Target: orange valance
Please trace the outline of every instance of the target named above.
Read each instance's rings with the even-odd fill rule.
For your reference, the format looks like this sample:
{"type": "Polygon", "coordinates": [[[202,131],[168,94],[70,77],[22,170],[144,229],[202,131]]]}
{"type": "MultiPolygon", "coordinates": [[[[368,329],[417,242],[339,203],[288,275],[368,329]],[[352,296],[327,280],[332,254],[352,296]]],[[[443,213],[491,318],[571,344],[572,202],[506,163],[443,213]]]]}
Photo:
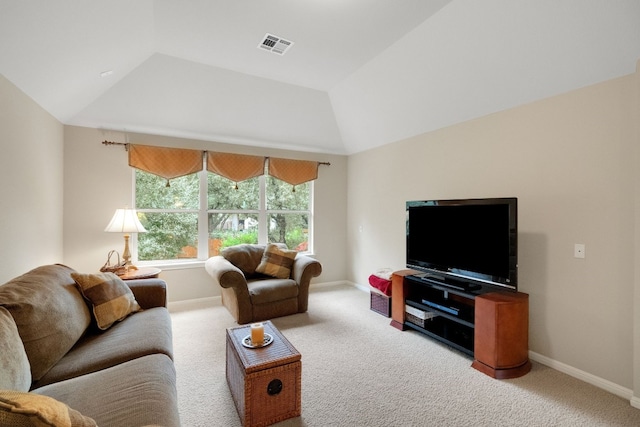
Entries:
{"type": "Polygon", "coordinates": [[[129,144],[128,150],[129,156],[129,166],[157,175],[166,179],[169,187],[169,179],[177,178],[201,171],[203,168],[202,151],[196,150],[138,145],[129,144]]]}
{"type": "Polygon", "coordinates": [[[263,175],[264,171],[266,158],[261,156],[244,155],[229,153],[207,152],[207,170],[222,176],[237,183],[257,176],[263,175]]]}
{"type": "Polygon", "coordinates": [[[322,162],[276,158],[229,153],[213,152],[189,149],[171,148],[103,141],[103,145],[124,145],[129,154],[129,166],[166,178],[169,187],[169,180],[198,172],[203,171],[203,154],[207,154],[206,163],[206,170],[217,174],[237,183],[264,174],[266,161],[269,160],[268,174],[294,186],[307,182],[318,178],[318,165],[331,165],[327,162],[322,162]]]}
{"type": "Polygon", "coordinates": [[[313,180],[317,179],[319,162],[302,160],[298,160],[275,158],[269,158],[269,175],[270,175],[294,186],[313,180]]]}

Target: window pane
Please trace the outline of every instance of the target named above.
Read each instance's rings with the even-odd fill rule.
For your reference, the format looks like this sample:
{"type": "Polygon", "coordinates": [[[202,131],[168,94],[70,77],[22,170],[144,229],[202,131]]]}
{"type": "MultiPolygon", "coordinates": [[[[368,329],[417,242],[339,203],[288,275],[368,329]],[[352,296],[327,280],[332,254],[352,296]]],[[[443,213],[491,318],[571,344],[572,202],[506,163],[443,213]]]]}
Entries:
{"type": "Polygon", "coordinates": [[[209,213],[209,257],[218,255],[221,249],[231,246],[244,243],[254,244],[258,244],[258,225],[257,214],[212,213],[209,213]]]}
{"type": "Polygon", "coordinates": [[[142,171],[135,169],[136,189],[136,199],[135,203],[136,209],[199,209],[199,187],[198,174],[193,174],[183,177],[172,179],[168,188],[166,185],[167,181],[161,177],[142,171]]]}
{"type": "Polygon", "coordinates": [[[266,189],[267,205],[267,210],[309,210],[310,187],[311,183],[309,182],[295,186],[295,192],[293,186],[278,179],[268,176],[266,189]]]}
{"type": "Polygon", "coordinates": [[[171,180],[170,186],[166,188],[166,179],[135,169],[135,206],[148,232],[138,234],[138,261],[149,261],[188,259],[203,259],[217,255],[223,248],[244,243],[284,242],[289,248],[304,252],[309,251],[309,237],[313,186],[313,182],[293,186],[270,176],[256,177],[237,184],[216,174],[205,172],[171,180]],[[207,216],[207,223],[199,223],[202,214],[207,216]],[[197,254],[201,246],[209,249],[204,253],[197,254]],[[199,191],[206,187],[207,195],[200,195],[199,191]],[[206,206],[199,203],[206,197],[206,206]],[[207,239],[206,245],[201,239],[207,239]]]}
{"type": "Polygon", "coordinates": [[[208,210],[257,210],[259,207],[259,176],[236,184],[239,188],[235,189],[236,183],[216,174],[208,173],[207,179],[208,181],[208,210]]]}
{"type": "Polygon", "coordinates": [[[138,234],[138,256],[140,261],[153,260],[168,260],[182,258],[197,258],[197,239],[198,217],[197,213],[139,213],[140,219],[147,232],[138,234]]]}
{"type": "Polygon", "coordinates": [[[308,250],[308,214],[290,214],[278,213],[278,214],[268,214],[269,226],[269,243],[285,243],[289,249],[291,249],[303,252],[308,250]]]}

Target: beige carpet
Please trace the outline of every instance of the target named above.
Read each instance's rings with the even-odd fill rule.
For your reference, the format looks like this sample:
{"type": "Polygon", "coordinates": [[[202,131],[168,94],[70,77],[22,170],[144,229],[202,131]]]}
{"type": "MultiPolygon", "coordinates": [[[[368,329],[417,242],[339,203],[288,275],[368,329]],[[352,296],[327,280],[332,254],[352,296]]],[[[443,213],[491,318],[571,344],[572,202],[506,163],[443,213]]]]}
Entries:
{"type": "MultiPolygon", "coordinates": [[[[302,416],[281,422],[277,426],[525,426],[640,426],[640,412],[623,399],[535,362],[532,371],[524,377],[510,380],[495,380],[471,368],[470,358],[416,332],[401,332],[389,326],[389,319],[369,310],[369,294],[350,286],[336,286],[316,289],[311,293],[308,313],[274,319],[273,322],[302,354],[302,416]]],[[[195,310],[172,313],[180,413],[183,427],[242,426],[225,381],[225,328],[238,326],[222,306],[213,306],[195,310]]]]}

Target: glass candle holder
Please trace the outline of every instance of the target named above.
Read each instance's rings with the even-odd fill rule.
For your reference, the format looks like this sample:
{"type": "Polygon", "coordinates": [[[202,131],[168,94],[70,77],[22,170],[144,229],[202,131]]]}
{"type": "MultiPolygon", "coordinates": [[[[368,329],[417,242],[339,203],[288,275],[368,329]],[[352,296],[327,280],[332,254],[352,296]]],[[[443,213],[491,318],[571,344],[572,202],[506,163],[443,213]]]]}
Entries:
{"type": "Polygon", "coordinates": [[[262,345],[264,342],[264,325],[261,323],[255,323],[251,324],[251,339],[252,345],[256,346],[257,345],[262,345]]]}

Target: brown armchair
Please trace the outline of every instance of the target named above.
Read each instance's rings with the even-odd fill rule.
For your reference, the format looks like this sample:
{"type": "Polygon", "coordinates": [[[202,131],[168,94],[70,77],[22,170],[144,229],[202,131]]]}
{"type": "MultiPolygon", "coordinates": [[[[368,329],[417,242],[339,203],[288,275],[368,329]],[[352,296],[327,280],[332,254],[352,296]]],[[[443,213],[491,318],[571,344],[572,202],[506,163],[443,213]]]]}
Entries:
{"type": "MultiPolygon", "coordinates": [[[[243,244],[224,249],[220,255],[209,258],[205,264],[205,269],[221,287],[222,302],[239,324],[244,324],[308,311],[308,303],[309,285],[312,278],[320,275],[322,270],[321,264],[313,258],[297,253],[290,267],[290,271],[278,270],[280,278],[271,276],[275,271],[269,270],[266,275],[255,270],[264,272],[265,250],[271,254],[275,245],[281,252],[287,248],[282,244],[268,245],[243,244]],[[282,276],[285,271],[288,277],[282,276]]],[[[275,255],[278,260],[283,258],[279,253],[275,255]]],[[[294,256],[291,252],[287,252],[289,257],[294,256]]]]}

